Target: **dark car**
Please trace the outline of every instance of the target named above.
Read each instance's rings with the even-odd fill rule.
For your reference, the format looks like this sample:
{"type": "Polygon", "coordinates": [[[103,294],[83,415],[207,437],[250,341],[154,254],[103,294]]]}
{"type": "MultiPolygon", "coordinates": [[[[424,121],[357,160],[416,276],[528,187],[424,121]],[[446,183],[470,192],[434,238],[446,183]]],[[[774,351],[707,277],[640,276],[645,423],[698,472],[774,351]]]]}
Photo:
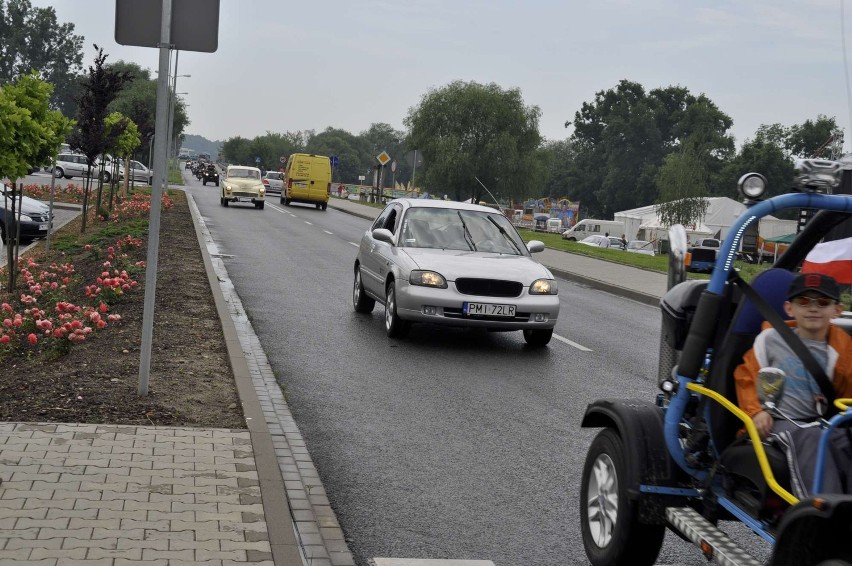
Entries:
{"type": "Polygon", "coordinates": [[[202,172],[201,180],[203,185],[205,185],[209,182],[211,182],[218,186],[219,182],[219,172],[213,164],[206,166],[202,172]]]}
{"type": "Polygon", "coordinates": [[[49,207],[37,200],[24,196],[17,192],[16,197],[15,215],[12,217],[12,197],[11,190],[5,184],[0,191],[0,237],[5,244],[7,240],[7,232],[15,229],[18,213],[20,209],[20,235],[21,241],[29,241],[47,236],[50,221],[49,207]]]}

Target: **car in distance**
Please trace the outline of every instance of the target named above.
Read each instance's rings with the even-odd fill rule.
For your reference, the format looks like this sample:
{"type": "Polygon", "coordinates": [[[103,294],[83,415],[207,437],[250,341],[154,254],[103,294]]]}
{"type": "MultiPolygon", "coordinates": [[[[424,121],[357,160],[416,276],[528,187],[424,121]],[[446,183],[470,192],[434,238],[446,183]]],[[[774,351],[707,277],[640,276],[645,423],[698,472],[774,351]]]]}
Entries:
{"type": "MultiPolygon", "coordinates": [[[[89,171],[87,158],[84,154],[65,153],[61,153],[57,155],[56,164],[53,169],[53,173],[56,178],[63,177],[67,179],[74,177],[79,177],[86,178],[89,171]]],[[[111,177],[109,172],[105,170],[100,173],[103,183],[108,183],[111,177]]],[[[91,168],[91,173],[96,176],[100,165],[100,157],[96,161],[96,165],[91,168]]]]}
{"type": "Polygon", "coordinates": [[[15,215],[12,217],[12,193],[10,188],[3,183],[0,187],[0,240],[5,243],[9,234],[16,229],[18,214],[20,209],[20,240],[24,242],[47,236],[49,225],[51,221],[49,207],[38,200],[23,195],[17,190],[15,197],[15,215]]]}
{"type": "Polygon", "coordinates": [[[220,204],[227,207],[230,203],[244,202],[251,203],[258,209],[263,209],[265,202],[265,188],[261,180],[261,173],[258,168],[246,166],[228,166],[224,177],[221,181],[221,193],[220,204]]]}
{"type": "Polygon", "coordinates": [[[292,202],[314,204],[319,209],[326,210],[330,196],[331,178],[330,157],[311,154],[294,153],[290,155],[285,166],[283,184],[280,202],[288,207],[292,202]]]}
{"type": "Polygon", "coordinates": [[[548,269],[531,258],[531,253],[543,251],[545,245],[539,241],[524,242],[507,218],[497,210],[479,205],[447,201],[400,198],[390,202],[362,238],[354,265],[353,304],[355,312],[371,313],[377,301],[385,306],[385,329],[388,336],[394,338],[405,337],[412,323],[430,323],[450,326],[483,328],[494,331],[522,330],[525,341],[532,347],[543,347],[550,341],[560,310],[557,283],[548,269]]]}
{"type": "Polygon", "coordinates": [[[267,171],[263,178],[263,183],[266,187],[268,193],[276,193],[281,194],[283,186],[283,174],[275,171],[267,171]]]}
{"type": "MultiPolygon", "coordinates": [[[[130,160],[130,181],[147,183],[149,185],[153,185],[153,172],[146,166],[140,162],[135,160],[130,160]]],[[[121,181],[124,180],[126,172],[125,161],[122,159],[118,161],[118,176],[121,181]]]]}
{"type": "Polygon", "coordinates": [[[645,255],[649,255],[654,256],[655,254],[654,250],[653,243],[648,241],[642,240],[632,240],[627,243],[626,251],[645,255]]]}

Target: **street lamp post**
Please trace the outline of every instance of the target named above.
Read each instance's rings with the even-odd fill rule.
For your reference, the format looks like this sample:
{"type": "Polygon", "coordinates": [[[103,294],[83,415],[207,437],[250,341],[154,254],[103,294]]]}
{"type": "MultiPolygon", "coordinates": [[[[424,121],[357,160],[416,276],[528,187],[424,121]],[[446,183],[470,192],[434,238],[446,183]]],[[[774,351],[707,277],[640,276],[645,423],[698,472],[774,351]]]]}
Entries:
{"type": "MultiPolygon", "coordinates": [[[[166,141],[167,145],[167,168],[169,167],[168,163],[172,153],[171,150],[171,145],[173,136],[174,120],[174,111],[176,104],[176,98],[177,94],[176,89],[177,77],[191,77],[191,75],[178,75],[177,72],[178,67],[179,51],[175,50],[175,63],[173,80],[171,92],[171,96],[169,98],[169,118],[167,131],[168,133],[168,137],[166,141]]],[[[168,172],[167,170],[166,178],[168,178],[168,172]]]]}

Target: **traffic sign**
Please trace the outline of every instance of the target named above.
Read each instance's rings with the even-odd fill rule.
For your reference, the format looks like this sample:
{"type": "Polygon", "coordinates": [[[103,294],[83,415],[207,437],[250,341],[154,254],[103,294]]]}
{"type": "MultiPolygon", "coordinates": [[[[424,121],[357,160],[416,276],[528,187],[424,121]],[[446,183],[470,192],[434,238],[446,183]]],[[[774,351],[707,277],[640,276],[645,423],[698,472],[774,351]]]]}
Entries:
{"type": "Polygon", "coordinates": [[[285,156],[281,156],[280,159],[280,163],[285,163],[286,160],[285,156]]]}
{"type": "Polygon", "coordinates": [[[395,161],[394,160],[391,164],[391,171],[394,172],[396,171],[397,166],[397,162],[395,161]]]}
{"type": "Polygon", "coordinates": [[[330,155],[330,163],[333,168],[335,168],[339,166],[339,158],[336,156],[332,155],[331,157],[330,155]]]}
{"type": "Polygon", "coordinates": [[[259,164],[260,162],[261,164],[261,158],[260,156],[256,156],[255,161],[255,162],[259,164]]]}
{"type": "Polygon", "coordinates": [[[383,167],[386,164],[392,159],[386,151],[382,151],[377,157],[377,159],[383,167]]]}

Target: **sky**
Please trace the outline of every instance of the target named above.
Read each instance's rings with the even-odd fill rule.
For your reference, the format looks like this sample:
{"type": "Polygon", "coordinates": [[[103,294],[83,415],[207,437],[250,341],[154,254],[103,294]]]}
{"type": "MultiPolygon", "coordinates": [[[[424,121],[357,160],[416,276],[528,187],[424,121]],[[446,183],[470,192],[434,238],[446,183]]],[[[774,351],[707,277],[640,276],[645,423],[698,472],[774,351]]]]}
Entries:
{"type": "MultiPolygon", "coordinates": [[[[843,25],[852,50],[852,1],[843,12],[842,0],[642,0],[524,0],[396,0],[340,1],[220,0],[218,50],[213,53],[181,51],[178,60],[178,72],[177,89],[187,103],[190,122],[186,132],[219,141],[238,136],[252,138],[266,133],[337,128],[358,134],[380,121],[404,132],[404,118],[429,90],[460,80],[520,89],[526,105],[540,108],[539,131],[548,140],[566,139],[573,131],[564,124],[598,92],[614,88],[622,78],[639,83],[647,90],[679,84],[695,95],[704,94],[733,120],[732,132],[739,147],[763,124],[795,125],[823,114],[834,118],[847,133],[846,149],[850,148],[850,105],[844,60],[843,25]]],[[[123,46],[115,42],[115,0],[31,0],[34,7],[54,6],[59,22],[71,22],[84,40],[86,68],[94,61],[94,43],[104,48],[110,61],[132,61],[153,71],[158,69],[158,49],[123,46]]]]}

